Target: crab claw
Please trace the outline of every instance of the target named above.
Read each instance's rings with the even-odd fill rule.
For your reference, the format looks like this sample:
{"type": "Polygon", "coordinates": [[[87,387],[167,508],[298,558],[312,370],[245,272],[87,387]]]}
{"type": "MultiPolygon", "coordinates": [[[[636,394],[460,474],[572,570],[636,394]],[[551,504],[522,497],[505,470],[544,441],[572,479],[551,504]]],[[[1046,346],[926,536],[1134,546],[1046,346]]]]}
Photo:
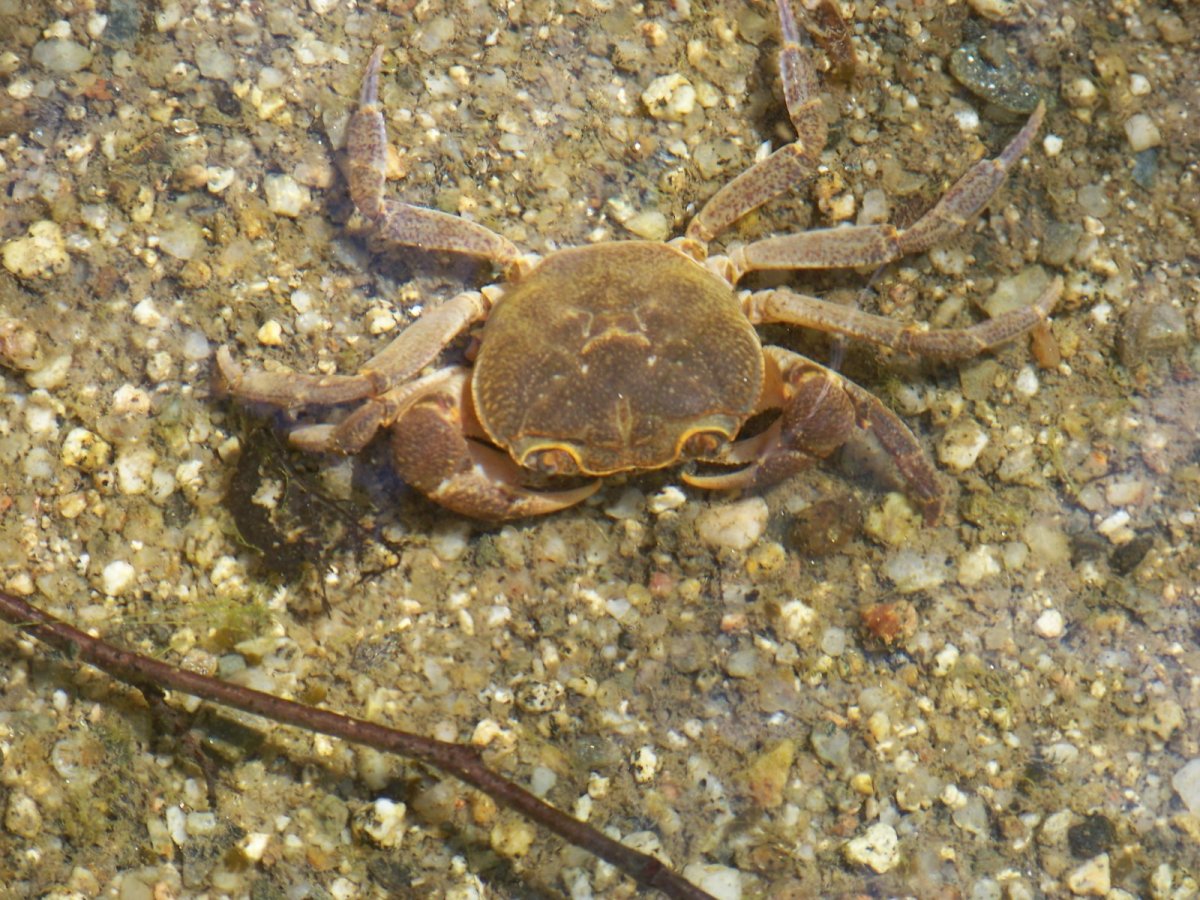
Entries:
{"type": "Polygon", "coordinates": [[[437,390],[418,399],[396,420],[391,429],[393,463],[403,480],[440,505],[472,518],[502,520],[542,515],[573,506],[595,493],[599,486],[598,480],[571,490],[548,492],[534,490],[521,486],[522,472],[507,455],[468,436],[480,432],[470,405],[468,381],[465,371],[446,381],[437,390]]]}

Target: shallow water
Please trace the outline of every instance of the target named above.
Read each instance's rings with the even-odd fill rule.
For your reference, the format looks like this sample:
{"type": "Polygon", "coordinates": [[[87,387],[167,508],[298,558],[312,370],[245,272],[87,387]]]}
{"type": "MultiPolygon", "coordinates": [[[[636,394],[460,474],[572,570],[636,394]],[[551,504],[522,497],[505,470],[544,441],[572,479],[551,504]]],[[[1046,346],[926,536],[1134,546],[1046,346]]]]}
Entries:
{"type": "MultiPolygon", "coordinates": [[[[382,41],[394,195],[475,219],[531,250],[682,232],[691,214],[761,150],[791,139],[775,65],[778,25],[764,2],[398,2],[379,8],[316,0],[308,6],[0,4],[1,317],[10,321],[0,385],[0,584],[74,621],[163,659],[442,738],[485,742],[491,764],[673,865],[710,864],[708,884],[750,896],[1068,896],[1195,896],[1200,875],[1200,787],[1171,783],[1200,752],[1200,652],[1197,648],[1200,401],[1196,56],[1200,17],[1189,4],[1057,3],[989,22],[1001,2],[844,4],[858,63],[851,81],[821,80],[831,133],[817,178],[731,228],[728,242],[854,220],[884,203],[892,221],[910,224],[975,160],[999,151],[1024,121],[962,86],[950,69],[987,94],[988,71],[963,67],[964,52],[1002,63],[1050,104],[1042,134],[978,222],[941,249],[871,273],[795,275],[787,284],[897,318],[963,327],[1027,291],[1039,268],[1068,282],[1049,333],[958,365],[927,365],[851,345],[840,368],[903,415],[939,468],[949,510],[940,525],[923,527],[879,455],[861,447],[767,492],[765,532],[746,550],[704,542],[705,521],[735,500],[685,488],[674,470],[612,483],[581,508],[499,529],[472,524],[411,495],[389,472],[381,445],[351,463],[280,454],[209,381],[215,347],[227,343],[247,364],[352,372],[416,313],[488,278],[479,266],[377,246],[352,208],[341,172],[345,126],[370,49],[382,41]],[[238,472],[235,494],[283,503],[315,485],[338,502],[301,505],[285,529],[319,567],[272,575],[245,541],[267,540],[266,526],[223,497],[238,472]],[[679,121],[653,116],[641,97],[656,77],[679,74],[696,97],[679,121]],[[866,853],[854,839],[892,835],[896,852],[866,853]],[[272,469],[264,476],[237,466],[253,450],[272,469]],[[346,517],[379,529],[388,546],[346,527],[346,517]]],[[[424,770],[281,729],[210,728],[225,765],[213,817],[199,776],[155,730],[141,703],[97,673],[51,658],[7,629],[2,639],[0,881],[13,896],[328,896],[630,896],[630,884],[549,838],[424,770]],[[381,796],[409,806],[393,833],[372,822],[381,796]]],[[[829,343],[774,326],[763,337],[828,360],[829,343]]]]}

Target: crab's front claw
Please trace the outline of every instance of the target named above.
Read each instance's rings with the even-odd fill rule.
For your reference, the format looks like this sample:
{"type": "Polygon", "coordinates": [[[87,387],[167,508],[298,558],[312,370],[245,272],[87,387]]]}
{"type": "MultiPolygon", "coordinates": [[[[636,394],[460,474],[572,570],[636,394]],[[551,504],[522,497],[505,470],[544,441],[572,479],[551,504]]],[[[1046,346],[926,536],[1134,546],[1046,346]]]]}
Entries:
{"type": "Polygon", "coordinates": [[[549,492],[532,490],[521,485],[522,473],[507,455],[468,436],[479,429],[471,412],[467,377],[462,373],[411,404],[391,426],[393,463],[404,481],[440,505],[472,518],[502,520],[543,515],[575,505],[595,493],[599,486],[597,481],[572,490],[549,492]]]}

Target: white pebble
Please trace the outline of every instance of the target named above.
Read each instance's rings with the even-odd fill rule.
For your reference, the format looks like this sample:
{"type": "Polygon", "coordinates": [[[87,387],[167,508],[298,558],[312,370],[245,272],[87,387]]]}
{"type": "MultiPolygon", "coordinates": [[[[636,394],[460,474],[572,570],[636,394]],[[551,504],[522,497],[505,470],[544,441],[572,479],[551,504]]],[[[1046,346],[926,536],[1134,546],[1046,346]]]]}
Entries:
{"type": "Polygon", "coordinates": [[[817,613],[813,608],[799,600],[792,600],[783,604],[780,608],[776,628],[780,636],[788,640],[796,641],[810,632],[817,618],[817,613]]]}
{"type": "Polygon", "coordinates": [[[669,485],[650,497],[647,504],[648,510],[655,515],[660,515],[668,511],[677,509],[686,503],[687,497],[681,489],[674,485],[669,485]]]}
{"type": "Polygon", "coordinates": [[[1055,157],[1059,155],[1063,149],[1064,143],[1060,136],[1053,134],[1047,134],[1043,139],[1043,149],[1047,156],[1051,157],[1055,157]]]}
{"type": "Polygon", "coordinates": [[[1200,756],[1190,760],[1172,775],[1172,786],[1190,813],[1194,816],[1200,816],[1200,756]]]}
{"type": "Polygon", "coordinates": [[[1162,136],[1157,126],[1147,114],[1136,114],[1125,121],[1124,127],[1131,149],[1136,153],[1162,144],[1162,136]]]}
{"type": "Polygon", "coordinates": [[[647,210],[637,213],[622,223],[625,228],[637,236],[646,240],[657,241],[664,241],[670,233],[670,223],[662,212],[655,210],[647,210]]]}
{"type": "Polygon", "coordinates": [[[366,811],[362,821],[362,831],[368,835],[377,846],[385,848],[395,848],[400,846],[405,831],[404,824],[406,813],[406,805],[386,798],[377,798],[366,811]]]}
{"type": "Polygon", "coordinates": [[[190,260],[200,251],[204,243],[204,236],[199,224],[194,221],[187,220],[176,223],[167,230],[158,234],[158,246],[172,257],[182,260],[190,260]]]}
{"type": "Polygon", "coordinates": [[[69,264],[62,230],[55,222],[42,220],[32,224],[28,230],[27,236],[9,241],[3,245],[2,258],[4,267],[18,277],[29,279],[37,277],[46,278],[65,272],[69,264]]]}
{"type": "Polygon", "coordinates": [[[235,77],[237,69],[235,58],[214,42],[205,42],[196,47],[195,54],[195,62],[201,74],[206,78],[229,81],[235,77]]]}
{"type": "Polygon", "coordinates": [[[653,118],[671,121],[682,121],[696,106],[696,91],[689,81],[679,73],[672,73],[654,79],[642,94],[642,99],[648,111],[653,118]]]}
{"type": "Polygon", "coordinates": [[[1040,636],[1048,640],[1060,638],[1064,631],[1065,621],[1061,612],[1052,608],[1041,613],[1034,624],[1034,630],[1040,636]]]}
{"type": "Polygon", "coordinates": [[[897,833],[893,827],[884,823],[878,822],[869,827],[863,834],[847,842],[844,848],[845,859],[852,864],[865,865],[878,873],[884,873],[894,868],[900,861],[899,842],[897,833]]]}
{"type": "Polygon", "coordinates": [[[269,175],[264,178],[264,189],[269,209],[277,215],[295,218],[299,216],[303,208],[310,200],[311,194],[308,188],[301,185],[290,175],[282,174],[278,175],[269,175]]]}
{"type": "Polygon", "coordinates": [[[1031,397],[1035,395],[1039,388],[1039,380],[1035,371],[1032,366],[1027,365],[1022,368],[1017,377],[1014,385],[1017,392],[1027,397],[1031,397]]]}
{"type": "Polygon", "coordinates": [[[1111,888],[1111,868],[1110,859],[1107,853],[1103,853],[1081,864],[1067,875],[1066,884],[1071,893],[1080,896],[1104,896],[1108,894],[1111,888]]]}
{"type": "Polygon", "coordinates": [[[319,16],[324,16],[338,5],[339,0],[308,0],[310,9],[319,16]]]}
{"type": "Polygon", "coordinates": [[[135,322],[140,325],[152,328],[157,327],[163,323],[163,317],[150,297],[145,297],[132,308],[132,315],[135,322]]]}
{"type": "Polygon", "coordinates": [[[156,452],[147,446],[120,452],[115,464],[118,487],[121,493],[127,495],[140,495],[147,491],[156,460],[156,452]]]}
{"type": "Polygon", "coordinates": [[[136,571],[131,564],[123,560],[114,560],[105,566],[102,575],[102,589],[107,596],[114,597],[119,597],[131,588],[136,583],[136,571]]]}
{"type": "Polygon", "coordinates": [[[718,900],[740,900],[742,893],[741,873],[735,869],[721,865],[701,863],[691,863],[683,869],[683,877],[694,885],[718,900]]]}
{"type": "Polygon", "coordinates": [[[937,455],[940,462],[946,467],[954,471],[961,472],[971,468],[989,442],[989,437],[977,423],[970,419],[961,419],[948,426],[937,446],[937,455]]]}
{"type": "Polygon", "coordinates": [[[766,528],[768,517],[768,506],[761,497],[752,497],[732,503],[707,508],[698,515],[696,521],[697,532],[702,542],[713,548],[722,548],[740,551],[748,550],[760,539],[766,528]]]}
{"type": "Polygon", "coordinates": [[[57,74],[66,74],[76,72],[86,67],[92,61],[92,52],[82,45],[70,40],[59,38],[52,38],[36,43],[31,54],[34,62],[46,69],[57,74]]]}
{"type": "Polygon", "coordinates": [[[644,784],[653,780],[657,773],[659,765],[659,759],[652,746],[644,745],[635,752],[631,759],[635,781],[640,784],[644,784]]]}
{"type": "Polygon", "coordinates": [[[899,593],[906,594],[931,589],[942,584],[946,577],[946,568],[940,556],[928,557],[911,550],[901,550],[887,560],[883,567],[883,575],[891,580],[899,593]]]}
{"type": "Polygon", "coordinates": [[[1150,93],[1151,89],[1150,81],[1143,75],[1138,73],[1134,73],[1129,76],[1129,88],[1131,93],[1135,96],[1144,96],[1150,93]]]}

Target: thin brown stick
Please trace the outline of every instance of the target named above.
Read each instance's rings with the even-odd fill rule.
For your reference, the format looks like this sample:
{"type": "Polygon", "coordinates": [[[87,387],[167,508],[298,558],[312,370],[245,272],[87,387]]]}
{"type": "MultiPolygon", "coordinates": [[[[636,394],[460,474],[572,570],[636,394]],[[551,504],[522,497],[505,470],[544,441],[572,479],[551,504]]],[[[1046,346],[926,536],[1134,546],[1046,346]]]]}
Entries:
{"type": "Polygon", "coordinates": [[[522,788],[485,767],[478,752],[469,746],[436,740],[305,705],[186,670],[117,647],[70,626],[16,596],[0,591],[0,617],[41,641],[140,690],[173,690],[285,724],[336,737],[423,762],[480,790],[571,843],[608,862],[643,885],[682,900],[713,900],[712,896],[691,884],[654,858],[623,845],[553,807],[522,788]]]}

